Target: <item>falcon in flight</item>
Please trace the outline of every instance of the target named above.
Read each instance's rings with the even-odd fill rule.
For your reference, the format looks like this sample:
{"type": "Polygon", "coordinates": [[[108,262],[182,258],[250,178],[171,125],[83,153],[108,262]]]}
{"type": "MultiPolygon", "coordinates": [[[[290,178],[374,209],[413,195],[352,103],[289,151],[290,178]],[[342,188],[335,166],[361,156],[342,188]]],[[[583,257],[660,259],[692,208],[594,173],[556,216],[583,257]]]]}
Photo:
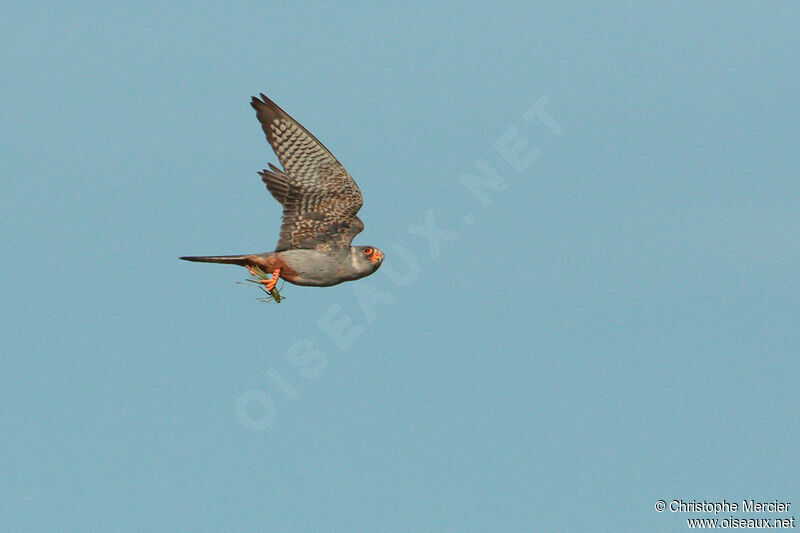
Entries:
{"type": "Polygon", "coordinates": [[[351,246],[353,238],[365,228],[363,222],[356,216],[363,203],[362,195],[357,185],[341,164],[314,136],[262,93],[260,98],[252,98],[251,103],[268,141],[284,169],[280,169],[270,163],[268,168],[259,173],[269,192],[283,207],[282,223],[278,242],[275,251],[248,255],[180,257],[188,261],[242,265],[254,274],[259,271],[272,274],[271,278],[261,280],[265,291],[270,292],[280,278],[298,286],[329,286],[365,277],[375,272],[383,262],[384,254],[374,246],[351,246]]]}

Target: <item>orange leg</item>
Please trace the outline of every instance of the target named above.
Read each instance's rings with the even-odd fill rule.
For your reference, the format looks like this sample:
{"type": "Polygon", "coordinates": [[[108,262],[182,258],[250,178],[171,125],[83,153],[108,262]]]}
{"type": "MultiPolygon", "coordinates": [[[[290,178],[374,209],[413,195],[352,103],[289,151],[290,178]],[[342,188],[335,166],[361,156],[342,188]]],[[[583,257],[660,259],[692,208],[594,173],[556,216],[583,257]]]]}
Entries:
{"type": "Polygon", "coordinates": [[[280,275],[281,269],[277,267],[272,273],[272,277],[267,280],[261,280],[260,282],[264,284],[264,289],[269,293],[276,285],[280,275]]]}

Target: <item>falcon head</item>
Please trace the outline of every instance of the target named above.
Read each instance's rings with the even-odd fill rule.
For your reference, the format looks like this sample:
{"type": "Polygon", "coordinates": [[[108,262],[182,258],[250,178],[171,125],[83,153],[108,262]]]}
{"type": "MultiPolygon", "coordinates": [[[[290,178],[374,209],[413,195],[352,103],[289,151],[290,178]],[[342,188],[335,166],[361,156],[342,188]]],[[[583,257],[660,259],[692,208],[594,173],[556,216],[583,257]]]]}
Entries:
{"type": "Polygon", "coordinates": [[[373,273],[379,268],[383,261],[384,255],[379,249],[371,246],[353,246],[351,249],[351,257],[355,268],[359,271],[373,273]]]}

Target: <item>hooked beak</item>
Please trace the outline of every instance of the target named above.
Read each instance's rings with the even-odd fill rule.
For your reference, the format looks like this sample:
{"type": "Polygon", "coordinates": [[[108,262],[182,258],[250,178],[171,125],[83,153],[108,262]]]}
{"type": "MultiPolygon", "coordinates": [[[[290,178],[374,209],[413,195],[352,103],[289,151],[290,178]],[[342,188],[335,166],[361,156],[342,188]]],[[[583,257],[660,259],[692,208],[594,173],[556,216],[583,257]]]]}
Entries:
{"type": "Polygon", "coordinates": [[[375,251],[371,257],[370,258],[373,263],[377,263],[383,259],[384,258],[384,254],[383,253],[379,251],[375,251]]]}

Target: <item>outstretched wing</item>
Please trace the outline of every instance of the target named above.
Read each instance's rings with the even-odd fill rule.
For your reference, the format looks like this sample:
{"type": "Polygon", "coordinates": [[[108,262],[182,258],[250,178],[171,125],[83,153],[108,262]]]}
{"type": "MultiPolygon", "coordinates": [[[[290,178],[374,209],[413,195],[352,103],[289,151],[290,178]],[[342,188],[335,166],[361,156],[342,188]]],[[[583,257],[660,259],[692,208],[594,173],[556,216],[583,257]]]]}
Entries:
{"type": "Polygon", "coordinates": [[[251,102],[269,142],[283,167],[283,171],[270,163],[270,168],[259,173],[273,197],[283,205],[283,217],[279,240],[276,251],[299,248],[312,249],[333,253],[349,247],[355,235],[364,229],[363,223],[356,215],[363,203],[362,195],[356,183],[331,153],[309,132],[262,93],[260,99],[253,97],[251,102]]]}

